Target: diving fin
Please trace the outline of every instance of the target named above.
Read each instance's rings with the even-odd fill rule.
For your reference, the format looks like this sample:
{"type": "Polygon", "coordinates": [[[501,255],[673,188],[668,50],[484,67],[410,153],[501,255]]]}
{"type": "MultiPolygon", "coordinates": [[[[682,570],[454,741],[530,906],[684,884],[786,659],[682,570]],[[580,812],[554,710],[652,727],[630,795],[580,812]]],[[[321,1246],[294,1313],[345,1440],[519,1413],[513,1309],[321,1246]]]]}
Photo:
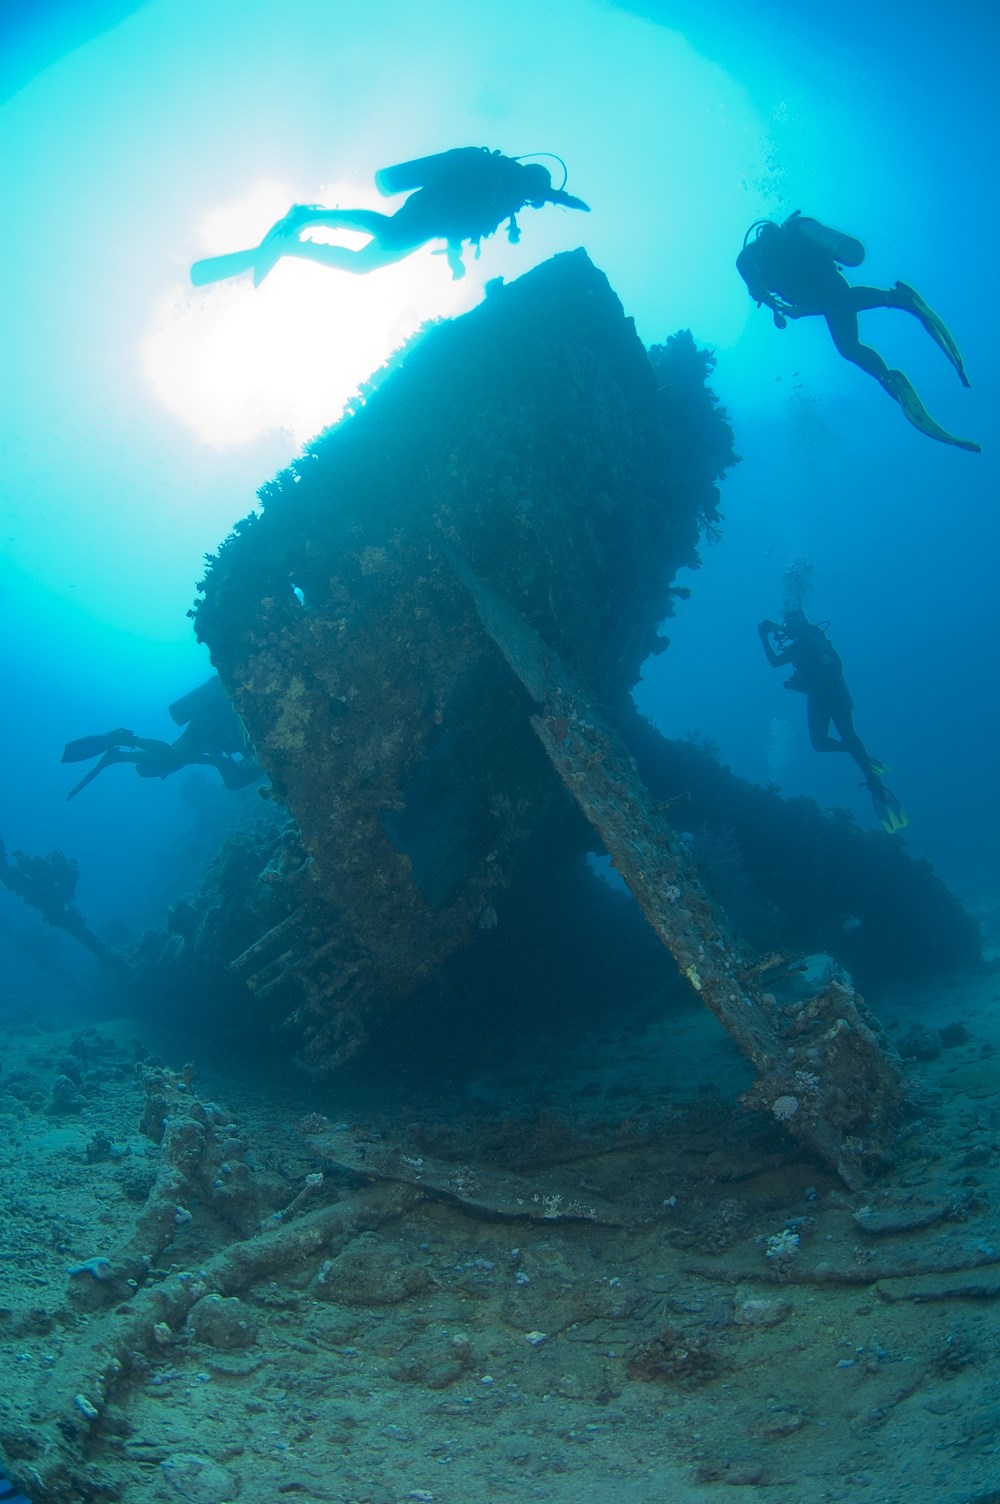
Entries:
{"type": "Polygon", "coordinates": [[[286,215],[274,224],[257,247],[200,260],[191,265],[190,278],[193,285],[202,286],[241,275],[248,271],[253,271],[253,286],[257,288],[277,263],[283,253],[282,242],[294,227],[291,220],[298,206],[293,206],[286,215]]]}
{"type": "Polygon", "coordinates": [[[953,337],[945,324],[914,289],[904,282],[896,281],[895,288],[902,296],[904,308],[915,315],[953,365],[963,385],[969,387],[970,383],[966,374],[961,354],[953,337]]]}
{"type": "Polygon", "coordinates": [[[973,441],[959,438],[951,434],[930,417],[908,379],[900,370],[889,370],[881,382],[884,388],[897,402],[908,421],[927,436],[970,452],[981,453],[981,446],[973,441]]]}
{"type": "Polygon", "coordinates": [[[282,227],[285,221],[279,221],[268,233],[257,250],[254,261],[252,282],[255,289],[259,287],[277,264],[284,252],[283,245],[285,238],[282,227]]]}
{"type": "Polygon", "coordinates": [[[272,230],[257,247],[196,261],[190,268],[190,279],[193,285],[198,287],[239,276],[248,271],[253,271],[253,286],[257,288],[283,255],[280,238],[272,230]]]}
{"type": "Polygon", "coordinates": [[[111,748],[104,753],[100,760],[69,792],[66,797],[67,801],[72,799],[90,783],[108,766],[126,760],[118,748],[111,748]]]}
{"type": "Polygon", "coordinates": [[[285,252],[284,244],[301,230],[322,207],[318,205],[293,204],[285,215],[274,224],[256,247],[197,261],[190,267],[190,278],[193,285],[202,286],[241,275],[248,271],[253,271],[253,284],[256,289],[269,274],[285,252]]]}
{"type": "Polygon", "coordinates": [[[60,761],[64,763],[78,762],[98,756],[120,745],[130,745],[134,743],[135,733],[130,730],[120,728],[104,734],[80,738],[65,745],[60,761]]]}
{"type": "Polygon", "coordinates": [[[909,820],[898,798],[878,780],[875,784],[869,783],[868,787],[872,797],[873,806],[883,828],[890,835],[897,833],[909,824],[909,820]]]}
{"type": "Polygon", "coordinates": [[[260,245],[251,249],[203,259],[195,262],[190,269],[190,280],[194,286],[203,286],[240,275],[255,268],[260,251],[260,245]]]}
{"type": "Polygon", "coordinates": [[[258,248],[254,266],[253,285],[257,289],[285,253],[284,245],[290,238],[297,237],[298,233],[322,207],[317,205],[293,204],[284,216],[272,226],[258,248]]]}

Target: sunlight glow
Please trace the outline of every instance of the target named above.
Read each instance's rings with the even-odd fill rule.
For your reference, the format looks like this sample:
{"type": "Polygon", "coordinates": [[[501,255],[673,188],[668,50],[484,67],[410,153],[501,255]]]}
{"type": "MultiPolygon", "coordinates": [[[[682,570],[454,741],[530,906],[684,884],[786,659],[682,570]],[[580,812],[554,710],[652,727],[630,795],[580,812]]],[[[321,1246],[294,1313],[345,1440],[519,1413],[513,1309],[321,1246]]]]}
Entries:
{"type": "MultiPolygon", "coordinates": [[[[161,296],[141,349],[144,373],[162,405],[212,447],[227,448],[250,443],[267,433],[283,429],[301,444],[338,418],[357,389],[424,321],[461,312],[479,299],[479,279],[472,275],[453,283],[443,257],[426,248],[396,265],[362,277],[285,257],[257,290],[248,274],[201,289],[174,288],[161,296]]],[[[252,247],[295,197],[281,186],[261,183],[242,199],[206,215],[198,240],[198,255],[252,247]]],[[[387,200],[373,200],[372,190],[340,183],[324,186],[318,198],[322,203],[387,208],[387,200]]],[[[366,237],[337,235],[338,244],[362,245],[366,237]]]]}

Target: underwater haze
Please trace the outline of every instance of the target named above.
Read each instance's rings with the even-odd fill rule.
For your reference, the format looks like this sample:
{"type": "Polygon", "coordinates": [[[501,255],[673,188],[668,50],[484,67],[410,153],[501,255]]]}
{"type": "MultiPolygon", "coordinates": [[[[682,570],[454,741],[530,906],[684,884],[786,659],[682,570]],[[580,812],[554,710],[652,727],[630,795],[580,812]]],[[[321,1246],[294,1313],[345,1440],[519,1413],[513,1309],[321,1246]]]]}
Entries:
{"type": "Polygon", "coordinates": [[[912,821],[905,839],[970,899],[984,896],[996,866],[997,459],[990,442],[997,381],[994,239],[996,16],[972,4],[904,13],[843,4],[806,18],[800,7],[580,3],[526,6],[289,3],[151,1],[139,6],[33,6],[8,21],[2,121],[8,230],[4,238],[2,603],[6,625],[3,837],[9,849],[64,849],[81,862],[80,903],[93,920],[147,921],[151,868],[185,816],[182,788],[113,768],[69,806],[60,750],[67,739],[121,725],[169,738],[165,706],[210,671],[186,618],[205,555],[254,504],[254,492],[421,321],[472,307],[489,277],[513,277],[555,252],[583,242],[649,343],[685,326],[718,357],[712,384],[731,416],[743,462],[724,483],[722,540],[711,545],[670,630],[672,649],[650,665],[637,701],[669,735],[700,732],[738,773],[871,817],[851,769],[809,751],[803,716],[759,655],[755,622],[780,615],[784,571],[800,558],[812,565],[811,615],[831,622],[866,742],[887,763],[912,821]],[[289,260],[256,292],[246,278],[195,291],[186,278],[192,260],[252,243],[292,200],[377,203],[372,174],[388,162],[465,143],[560,154],[591,215],[526,211],[520,246],[489,238],[461,284],[429,249],[365,282],[289,260]],[[957,335],[973,385],[966,393],[915,321],[885,310],[864,315],[862,334],[906,372],[939,422],[984,443],[981,457],[930,442],[908,426],[874,383],[837,356],[819,319],[778,331],[751,302],[733,266],[748,224],[800,208],[859,235],[867,247],[866,277],[880,286],[901,278],[917,287],[957,335]]]}

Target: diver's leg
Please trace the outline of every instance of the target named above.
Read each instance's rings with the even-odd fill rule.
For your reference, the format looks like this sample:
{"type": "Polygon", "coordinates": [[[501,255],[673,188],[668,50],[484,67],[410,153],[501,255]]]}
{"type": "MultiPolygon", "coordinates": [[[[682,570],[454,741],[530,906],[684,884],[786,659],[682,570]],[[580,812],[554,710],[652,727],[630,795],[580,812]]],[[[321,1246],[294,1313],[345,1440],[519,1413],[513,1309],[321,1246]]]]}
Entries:
{"type": "Polygon", "coordinates": [[[854,726],[851,710],[847,708],[834,715],[834,724],[842,739],[842,749],[853,758],[863,775],[864,785],[870,793],[876,814],[887,833],[894,834],[908,825],[908,818],[897,796],[887,788],[883,780],[884,768],[873,760],[861,740],[854,726]]]}
{"type": "MultiPolygon", "coordinates": [[[[158,759],[171,751],[171,744],[160,739],[134,738],[127,744],[141,753],[158,759]]],[[[141,761],[143,758],[128,758],[124,760],[141,761]]]]}
{"type": "MultiPolygon", "coordinates": [[[[853,300],[838,301],[837,306],[828,308],[824,316],[834,344],[841,356],[856,365],[882,383],[889,374],[889,368],[878,352],[862,343],[859,336],[858,319],[858,307],[853,305],[853,300]]],[[[868,291],[866,289],[850,289],[851,293],[868,291]]],[[[876,304],[864,306],[885,306],[876,304]]]]}
{"type": "Polygon", "coordinates": [[[227,790],[234,792],[246,787],[255,782],[260,783],[266,778],[262,768],[256,763],[246,759],[239,760],[224,754],[210,760],[211,764],[216,768],[227,790]]]}
{"type": "Polygon", "coordinates": [[[380,212],[362,209],[331,209],[293,206],[288,215],[278,224],[287,225],[285,235],[297,234],[304,228],[321,227],[349,230],[367,234],[376,239],[381,239],[393,218],[380,212]]]}
{"type": "Polygon", "coordinates": [[[284,218],[275,224],[261,243],[254,269],[253,284],[257,288],[281,258],[288,255],[311,259],[340,269],[362,271],[384,263],[371,256],[371,265],[356,265],[353,260],[361,253],[340,247],[317,247],[341,253],[332,257],[313,254],[316,242],[298,240],[299,232],[312,226],[360,232],[371,236],[374,247],[390,237],[393,218],[377,211],[361,209],[327,209],[315,206],[293,205],[284,218]]]}
{"type": "Polygon", "coordinates": [[[169,743],[145,741],[140,744],[134,744],[130,749],[110,748],[91,769],[66,795],[67,801],[72,799],[107,767],[116,763],[131,763],[136,765],[137,771],[146,776],[155,776],[145,772],[146,767],[155,765],[156,755],[151,753],[150,748],[162,748],[169,751],[169,743]]]}
{"type": "Polygon", "coordinates": [[[905,374],[898,370],[889,368],[877,352],[861,343],[858,334],[858,312],[871,307],[904,307],[903,303],[887,301],[891,295],[876,288],[847,288],[850,297],[839,297],[825,310],[824,315],[834,343],[841,355],[874,377],[898,405],[909,422],[929,437],[971,452],[980,452],[980,446],[974,441],[958,438],[945,430],[930,417],[905,374]]]}
{"type": "Polygon", "coordinates": [[[324,266],[357,274],[364,274],[403,259],[413,251],[414,246],[384,246],[374,239],[358,250],[309,240],[302,241],[292,240],[282,247],[282,254],[312,261],[324,266]]]}
{"type": "Polygon", "coordinates": [[[819,752],[834,752],[846,750],[841,742],[831,737],[829,731],[832,715],[831,710],[825,699],[810,694],[807,701],[807,723],[810,742],[813,749],[819,752]]]}
{"type": "Polygon", "coordinates": [[[873,761],[854,727],[851,703],[848,695],[845,703],[829,704],[829,716],[820,728],[824,745],[820,745],[813,735],[813,721],[810,713],[810,735],[817,750],[844,752],[851,756],[863,774],[864,785],[870,793],[876,814],[887,833],[895,833],[908,825],[908,818],[899,800],[885,785],[882,777],[883,769],[873,761]],[[831,720],[841,739],[837,741],[827,734],[831,720]]]}
{"type": "MultiPolygon", "coordinates": [[[[399,261],[441,233],[433,201],[428,200],[424,190],[417,190],[392,216],[365,209],[326,209],[295,205],[262,244],[262,252],[273,258],[268,262],[262,261],[253,279],[256,287],[279,256],[290,255],[335,269],[364,274],[399,261]],[[302,230],[312,226],[361,232],[371,236],[371,242],[358,250],[296,238],[302,230]]],[[[454,277],[458,275],[453,258],[448,257],[454,277]]]]}
{"type": "Polygon", "coordinates": [[[850,302],[856,312],[861,312],[879,308],[902,307],[902,302],[897,300],[894,291],[861,285],[849,287],[850,302]]]}
{"type": "Polygon", "coordinates": [[[963,385],[970,386],[961,354],[953,337],[947,327],[912,287],[902,282],[898,282],[890,289],[859,286],[850,288],[851,303],[857,312],[878,308],[892,308],[908,312],[915,316],[953,365],[963,385]]]}
{"type": "Polygon", "coordinates": [[[847,708],[835,711],[832,717],[834,726],[840,737],[839,749],[844,751],[854,759],[867,782],[877,778],[872,761],[854,726],[851,710],[847,708]]]}
{"type": "Polygon", "coordinates": [[[864,777],[864,785],[870,794],[876,815],[887,833],[894,834],[908,825],[908,818],[898,798],[883,782],[884,768],[873,761],[854,729],[853,722],[849,719],[846,725],[837,725],[844,739],[844,747],[856,762],[864,777]]]}
{"type": "Polygon", "coordinates": [[[426,223],[426,217],[413,202],[420,195],[413,195],[393,216],[366,210],[342,210],[324,211],[309,222],[329,228],[368,233],[372,238],[368,244],[358,249],[308,240],[292,240],[285,244],[283,253],[314,261],[322,265],[359,274],[364,274],[403,259],[434,235],[433,227],[426,223]]]}

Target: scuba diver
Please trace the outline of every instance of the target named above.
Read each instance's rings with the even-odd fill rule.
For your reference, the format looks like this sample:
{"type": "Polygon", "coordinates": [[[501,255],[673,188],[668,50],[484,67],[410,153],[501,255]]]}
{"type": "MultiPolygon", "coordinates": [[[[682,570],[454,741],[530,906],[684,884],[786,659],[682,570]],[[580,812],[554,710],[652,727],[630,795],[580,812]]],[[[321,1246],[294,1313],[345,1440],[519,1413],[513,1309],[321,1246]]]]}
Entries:
{"type": "MultiPolygon", "coordinates": [[[[57,849],[42,857],[33,857],[17,849],[9,860],[4,842],[0,838],[0,884],[37,912],[45,924],[62,929],[100,960],[111,965],[120,964],[120,956],[89,928],[83,916],[72,902],[79,877],[79,867],[76,861],[57,849]]],[[[38,963],[52,966],[45,952],[45,960],[32,956],[38,963]]],[[[18,944],[22,940],[7,929],[7,934],[18,944]]],[[[6,1504],[6,1497],[0,1487],[0,1504],[6,1504]]]]}
{"type": "Polygon", "coordinates": [[[982,447],[973,441],[954,437],[930,418],[907,377],[899,370],[890,369],[877,352],[859,340],[858,314],[874,308],[898,308],[915,316],[951,362],[964,386],[970,386],[958,347],[946,326],[912,287],[898,281],[888,290],[849,284],[839,268],[860,266],[866,253],[860,241],[830,229],[796,210],[782,225],[763,219],[750,226],[736,265],[753,298],[773,311],[775,327],[784,330],[788,320],[817,315],[824,317],[838,353],[875,378],[900,407],[910,424],[934,439],[978,454],[982,447]]]}
{"type": "Polygon", "coordinates": [[[466,274],[461,253],[466,242],[476,247],[506,220],[508,240],[516,244],[521,236],[515,215],[524,207],[540,208],[549,203],[589,212],[587,203],[552,186],[550,172],[537,162],[525,162],[482,147],[463,147],[382,169],[375,176],[376,187],[386,196],[408,191],[409,196],[392,216],[368,209],[329,209],[316,205],[293,205],[256,248],[198,261],[191,267],[191,279],[196,287],[252,270],[254,286],[258,287],[282,256],[297,256],[340,270],[363,274],[401,260],[431,240],[444,239],[453,280],[466,274]],[[302,231],[313,226],[362,232],[372,238],[359,249],[299,238],[302,231]]]}
{"type": "Polygon", "coordinates": [[[99,761],[67,794],[69,801],[107,767],[116,763],[132,763],[141,778],[166,778],[187,765],[215,766],[227,789],[234,792],[264,777],[242,722],[234,710],[219,677],[215,676],[167,707],[174,722],[186,728],[174,742],[136,737],[133,731],[122,728],[72,741],[65,747],[60,761],[71,764],[99,756],[99,761]]]}
{"type": "Polygon", "coordinates": [[[774,669],[792,664],[794,671],[784,687],[807,695],[807,720],[811,746],[819,752],[843,752],[853,758],[862,772],[878,818],[887,832],[893,834],[908,825],[908,819],[898,799],[884,784],[883,777],[888,769],[871,759],[853,724],[853,702],[844,678],[842,661],[830,642],[822,625],[810,623],[799,608],[787,612],[782,625],[766,619],[759,624],[758,631],[768,661],[774,669]],[[831,722],[839,734],[839,739],[830,735],[831,722]]]}

